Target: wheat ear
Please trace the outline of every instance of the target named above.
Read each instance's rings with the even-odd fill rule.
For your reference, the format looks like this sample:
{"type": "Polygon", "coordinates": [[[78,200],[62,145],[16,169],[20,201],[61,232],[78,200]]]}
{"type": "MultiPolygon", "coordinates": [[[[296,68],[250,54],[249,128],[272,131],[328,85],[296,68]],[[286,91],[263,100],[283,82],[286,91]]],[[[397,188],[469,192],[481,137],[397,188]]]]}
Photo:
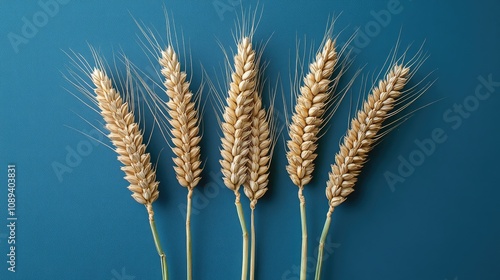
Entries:
{"type": "Polygon", "coordinates": [[[231,80],[226,100],[227,104],[224,108],[222,127],[223,136],[221,139],[221,154],[222,158],[220,161],[224,184],[235,193],[235,203],[242,230],[243,240],[242,273],[242,280],[246,280],[248,271],[248,236],[243,211],[241,206],[239,189],[247,180],[247,166],[249,150],[251,129],[250,131],[253,100],[253,96],[256,85],[256,55],[252,45],[250,37],[244,37],[238,41],[237,52],[234,58],[234,68],[231,74],[231,80]]]}
{"type": "Polygon", "coordinates": [[[247,166],[247,179],[244,185],[244,192],[250,201],[250,208],[254,209],[259,199],[266,193],[267,189],[269,173],[269,166],[271,159],[272,144],[273,144],[271,137],[271,128],[269,122],[269,114],[262,106],[262,100],[258,90],[255,90],[253,98],[253,106],[251,122],[251,129],[249,150],[247,166]]]}
{"type": "Polygon", "coordinates": [[[231,74],[232,81],[229,86],[228,95],[226,99],[227,104],[224,109],[222,127],[223,137],[221,138],[222,144],[221,154],[223,159],[220,162],[225,185],[234,192],[238,200],[240,196],[238,192],[241,185],[245,183],[247,179],[247,167],[251,131],[250,129],[253,100],[253,95],[256,83],[255,52],[252,48],[252,44],[249,37],[243,37],[238,44],[238,51],[234,58],[234,70],[231,74]]]}
{"type": "Polygon", "coordinates": [[[106,127],[109,132],[108,136],[116,148],[115,150],[118,154],[118,159],[124,166],[120,168],[126,173],[125,179],[130,183],[128,189],[132,191],[132,196],[137,202],[149,207],[159,197],[158,184],[155,171],[150,161],[150,154],[145,152],[146,147],[143,143],[143,137],[138,125],[135,121],[133,113],[129,111],[128,104],[124,103],[119,93],[113,88],[111,79],[101,70],[95,68],[91,75],[92,80],[95,86],[96,99],[100,108],[102,116],[106,123],[106,127]]]}
{"type": "Polygon", "coordinates": [[[200,176],[202,171],[200,157],[200,150],[199,143],[201,139],[199,135],[199,120],[195,102],[192,101],[193,94],[189,89],[190,83],[186,80],[187,75],[182,70],[177,55],[172,46],[168,46],[161,54],[159,62],[162,67],[161,72],[165,79],[164,84],[169,100],[166,105],[169,109],[171,132],[173,145],[172,149],[176,157],[173,160],[175,164],[174,169],[178,180],[180,184],[188,189],[187,200],[186,227],[187,279],[192,279],[191,242],[191,232],[190,227],[191,205],[193,190],[200,180],[200,176]]]}
{"type": "Polygon", "coordinates": [[[317,145],[319,131],[323,123],[323,116],[327,103],[330,98],[329,86],[332,81],[330,78],[338,61],[338,57],[335,47],[335,42],[331,39],[327,39],[321,51],[316,54],[315,61],[309,65],[309,72],[304,78],[295,107],[295,111],[292,117],[292,121],[289,126],[289,133],[290,139],[287,143],[288,150],[287,155],[288,164],[286,168],[293,183],[301,189],[310,182],[314,168],[314,160],[317,156],[315,152],[317,145]]]}
{"type": "Polygon", "coordinates": [[[369,152],[380,137],[379,133],[385,120],[392,115],[391,113],[409,77],[410,68],[401,65],[394,65],[383,80],[379,81],[378,86],[374,88],[363,105],[362,109],[357,112],[357,116],[353,119],[340,147],[340,151],[335,155],[335,164],[331,166],[332,170],[329,174],[326,189],[326,195],[330,205],[320,242],[318,253],[316,275],[316,280],[320,279],[323,249],[331,220],[331,216],[335,208],[346,200],[347,196],[354,191],[354,186],[360,173],[362,168],[368,157],[369,152]]]}
{"type": "Polygon", "coordinates": [[[251,127],[250,142],[247,166],[247,179],[244,185],[244,193],[250,199],[251,217],[251,237],[250,260],[250,280],[255,279],[255,256],[256,238],[254,218],[254,211],[258,200],[266,193],[269,180],[269,170],[273,148],[274,146],[272,126],[270,123],[271,111],[266,112],[262,105],[262,100],[260,92],[261,86],[255,89],[253,96],[253,106],[251,122],[251,127]]]}
{"type": "Polygon", "coordinates": [[[169,100],[167,103],[169,110],[172,139],[174,146],[172,149],[177,158],[174,158],[176,176],[180,184],[185,187],[191,192],[199,182],[201,178],[200,176],[202,171],[201,167],[199,143],[201,139],[199,135],[199,120],[195,102],[192,101],[193,94],[189,89],[190,83],[186,80],[187,74],[180,70],[180,65],[177,55],[170,45],[163,51],[159,62],[162,67],[161,72],[165,79],[164,83],[169,100]]]}
{"type": "Polygon", "coordinates": [[[349,194],[353,192],[357,178],[363,166],[367,159],[369,151],[373,148],[374,144],[378,138],[378,133],[382,127],[382,123],[390,116],[390,112],[394,108],[396,100],[402,95],[402,90],[407,81],[410,69],[401,65],[394,65],[386,76],[384,80],[379,81],[378,87],[375,87],[368,99],[364,102],[362,110],[359,110],[356,117],[351,122],[350,128],[344,137],[344,141],[335,157],[335,162],[329,175],[329,180],[327,181],[326,194],[332,210],[343,202],[349,194]]]}
{"type": "Polygon", "coordinates": [[[94,89],[96,100],[102,115],[106,123],[106,127],[109,132],[108,136],[112,142],[118,155],[118,159],[124,166],[120,168],[125,172],[125,178],[130,184],[128,189],[132,191],[132,197],[139,203],[145,205],[149,215],[149,221],[156,247],[161,260],[162,273],[163,279],[168,279],[166,256],[162,249],[156,229],[152,204],[159,197],[158,184],[156,180],[156,172],[150,161],[150,154],[145,152],[146,146],[143,142],[143,136],[138,125],[134,120],[133,112],[129,110],[128,103],[124,102],[118,91],[113,88],[111,79],[106,74],[104,70],[95,68],[91,74],[91,78],[96,88],[94,89]]]}
{"type": "Polygon", "coordinates": [[[331,77],[338,61],[338,55],[335,48],[335,41],[328,37],[322,48],[316,55],[315,61],[309,65],[309,72],[303,79],[303,84],[300,89],[300,94],[297,98],[294,114],[292,116],[292,121],[289,125],[289,133],[290,139],[287,143],[288,150],[286,155],[288,162],[286,169],[293,183],[299,187],[298,194],[300,205],[301,214],[302,234],[301,267],[300,279],[305,280],[307,271],[307,233],[305,203],[305,198],[303,195],[303,189],[306,184],[310,182],[314,168],[314,160],[317,156],[315,152],[317,145],[319,131],[323,123],[323,117],[327,104],[331,97],[332,93],[329,87],[332,81],[331,77]]]}

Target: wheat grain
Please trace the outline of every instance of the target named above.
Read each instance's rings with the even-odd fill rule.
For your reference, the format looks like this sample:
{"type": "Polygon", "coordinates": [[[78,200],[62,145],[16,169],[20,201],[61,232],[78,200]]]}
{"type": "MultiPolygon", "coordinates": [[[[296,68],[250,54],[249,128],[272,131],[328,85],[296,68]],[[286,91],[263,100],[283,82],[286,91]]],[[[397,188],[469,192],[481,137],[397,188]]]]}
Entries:
{"type": "Polygon", "coordinates": [[[221,154],[223,159],[220,161],[224,184],[235,193],[237,201],[239,200],[239,187],[245,183],[247,179],[247,166],[251,131],[250,128],[251,124],[250,120],[252,112],[253,100],[253,96],[256,85],[255,51],[253,49],[250,37],[244,37],[238,42],[237,53],[234,57],[234,69],[230,76],[232,80],[230,84],[226,100],[227,104],[224,109],[222,127],[223,137],[221,138],[222,144],[221,154]]]}
{"type": "Polygon", "coordinates": [[[138,125],[134,120],[134,115],[129,109],[128,103],[124,102],[118,91],[112,85],[112,81],[106,74],[104,70],[95,68],[91,74],[91,78],[96,88],[94,90],[96,99],[102,115],[106,123],[106,127],[109,132],[108,136],[114,145],[118,154],[118,159],[124,166],[120,168],[125,172],[125,178],[130,184],[128,188],[133,193],[132,196],[137,202],[143,204],[147,207],[151,219],[152,217],[152,203],[159,197],[158,184],[155,170],[150,161],[150,154],[145,152],[146,147],[143,143],[143,136],[138,125]]]}
{"type": "Polygon", "coordinates": [[[309,72],[304,78],[295,107],[295,111],[292,117],[292,121],[289,126],[289,133],[290,139],[287,143],[288,150],[287,155],[288,164],[286,168],[293,183],[301,189],[312,179],[312,173],[314,169],[314,160],[317,156],[315,152],[317,146],[318,134],[323,121],[323,115],[328,101],[332,93],[329,88],[332,81],[330,78],[338,61],[338,57],[335,47],[335,41],[329,38],[325,42],[321,51],[317,53],[315,61],[309,65],[309,72]]]}
{"type": "Polygon", "coordinates": [[[162,67],[161,72],[165,79],[164,83],[169,100],[166,105],[168,106],[169,110],[172,140],[174,147],[171,148],[176,156],[174,159],[176,176],[180,184],[192,191],[201,179],[200,175],[202,171],[201,167],[199,143],[201,139],[199,135],[199,126],[198,115],[195,104],[192,100],[193,95],[189,88],[190,83],[186,80],[187,74],[180,70],[180,65],[177,55],[172,47],[170,46],[161,52],[159,62],[162,67]]]}
{"type": "Polygon", "coordinates": [[[400,96],[409,76],[410,69],[402,65],[394,65],[383,80],[379,81],[378,86],[374,88],[363,105],[362,109],[358,111],[357,115],[351,122],[350,127],[338,152],[335,157],[335,162],[329,175],[329,179],[327,182],[326,193],[330,206],[330,213],[339,205],[344,202],[347,196],[354,191],[354,186],[361,169],[366,161],[369,153],[378,138],[378,133],[382,127],[382,123],[391,115],[390,111],[394,108],[395,104],[400,96]]]}

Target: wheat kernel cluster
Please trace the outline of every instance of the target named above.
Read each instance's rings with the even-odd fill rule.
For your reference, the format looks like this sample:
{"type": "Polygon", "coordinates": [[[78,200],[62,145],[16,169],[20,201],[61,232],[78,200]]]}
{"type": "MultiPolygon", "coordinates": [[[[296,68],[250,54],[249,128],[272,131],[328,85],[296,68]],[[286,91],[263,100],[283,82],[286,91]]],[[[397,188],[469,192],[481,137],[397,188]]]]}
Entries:
{"type": "Polygon", "coordinates": [[[126,173],[125,178],[130,184],[128,188],[133,192],[132,197],[138,202],[145,205],[151,205],[159,197],[158,186],[159,182],[156,181],[156,173],[150,161],[150,154],[146,152],[146,147],[143,143],[143,137],[137,123],[135,123],[133,113],[129,111],[128,104],[124,103],[119,93],[113,88],[111,79],[107,76],[103,70],[98,69],[94,69],[91,75],[92,80],[95,86],[96,98],[103,117],[106,123],[106,127],[109,132],[108,136],[116,148],[118,156],[118,160],[124,165],[121,169],[126,173]]]}
{"type": "MultiPolygon", "coordinates": [[[[254,219],[254,211],[258,202],[270,188],[270,171],[277,131],[273,118],[274,102],[266,109],[262,101],[264,77],[260,62],[262,51],[256,51],[253,44],[254,26],[247,35],[243,24],[237,39],[232,64],[227,66],[229,75],[223,97],[219,96],[220,105],[219,122],[221,131],[220,144],[220,166],[224,185],[235,194],[235,204],[242,234],[241,280],[255,280],[257,240],[254,219]],[[241,202],[241,190],[249,200],[251,215],[250,235],[247,230],[245,215],[241,202]]],[[[302,237],[300,260],[300,280],[306,280],[308,273],[308,242],[304,187],[312,182],[321,131],[335,111],[329,110],[329,106],[342,101],[343,95],[338,100],[337,84],[349,64],[343,60],[345,46],[338,51],[337,40],[331,36],[332,30],[330,25],[319,48],[308,65],[306,73],[297,79],[302,84],[293,86],[290,90],[294,95],[292,115],[288,123],[288,139],[284,142],[287,163],[284,167],[291,181],[298,189],[302,237]]],[[[320,280],[323,260],[323,249],[330,225],[332,213],[355,189],[355,185],[372,149],[385,134],[386,120],[398,114],[422,94],[402,96],[408,93],[404,88],[414,73],[409,70],[413,65],[422,66],[418,61],[404,64],[404,55],[399,59],[393,58],[385,75],[375,84],[349,124],[347,131],[333,160],[326,184],[325,192],[329,207],[319,244],[315,275],[315,280],[320,280]]],[[[155,60],[161,67],[163,89],[161,95],[148,88],[144,89],[152,100],[147,106],[163,134],[163,125],[168,127],[168,142],[173,154],[173,172],[179,184],[188,190],[186,213],[186,280],[192,280],[193,268],[191,249],[191,202],[195,187],[200,183],[203,170],[201,142],[202,115],[198,111],[200,98],[190,88],[191,84],[172,42],[170,29],[167,48],[159,47],[156,38],[141,28],[156,55],[155,60]]],[[[160,241],[154,218],[153,203],[158,200],[159,193],[155,167],[151,161],[140,125],[135,119],[133,106],[129,105],[134,91],[125,86],[123,97],[114,86],[112,76],[108,76],[103,62],[92,49],[97,66],[93,69],[79,56],[71,61],[84,64],[76,67],[90,77],[93,85],[93,101],[105,122],[105,128],[117,154],[134,200],[146,207],[153,238],[161,263],[162,280],[168,280],[167,258],[160,241]]],[[[144,81],[142,77],[137,77],[140,72],[127,69],[127,81],[144,81]]],[[[79,81],[72,83],[87,96],[92,95],[83,89],[88,83],[79,81]]]]}
{"type": "Polygon", "coordinates": [[[237,53],[234,57],[234,70],[231,74],[231,82],[229,86],[228,95],[226,99],[226,105],[224,109],[222,127],[223,137],[221,138],[222,146],[221,152],[222,158],[220,161],[224,184],[239,197],[239,187],[247,182],[247,168],[251,130],[251,118],[253,110],[253,96],[256,85],[255,52],[252,47],[251,41],[249,37],[244,37],[238,44],[237,49],[237,53]]]}
{"type": "Polygon", "coordinates": [[[335,163],[332,167],[327,183],[326,194],[331,207],[336,207],[345,201],[346,197],[354,191],[354,186],[360,173],[362,168],[368,157],[368,152],[372,149],[384,121],[389,115],[395,105],[396,100],[401,96],[403,87],[405,86],[410,69],[401,65],[394,65],[385,78],[379,82],[362,106],[362,110],[359,110],[356,117],[351,121],[351,125],[338,152],[335,157],[335,163]]]}
{"type": "Polygon", "coordinates": [[[331,76],[339,59],[335,47],[335,41],[329,38],[325,43],[322,50],[316,56],[316,60],[309,65],[309,72],[303,79],[303,86],[301,86],[291,123],[289,126],[289,135],[290,139],[287,143],[288,150],[287,155],[288,164],[286,168],[293,183],[300,188],[302,188],[311,181],[314,168],[314,159],[318,156],[315,152],[317,147],[318,134],[323,121],[323,116],[326,104],[330,97],[331,92],[328,88],[332,81],[331,76]]]}
{"type": "Polygon", "coordinates": [[[255,88],[253,96],[253,105],[251,125],[250,143],[247,167],[247,179],[244,185],[244,192],[250,201],[250,207],[253,209],[260,198],[266,193],[267,189],[269,173],[269,165],[271,161],[271,154],[272,147],[271,130],[268,117],[270,116],[263,107],[261,97],[259,91],[255,88]]]}
{"type": "Polygon", "coordinates": [[[165,79],[164,84],[169,100],[166,104],[170,110],[168,112],[170,116],[169,122],[171,126],[172,141],[174,145],[172,149],[176,157],[173,159],[176,166],[174,168],[179,184],[188,188],[191,192],[201,179],[201,169],[200,150],[199,143],[201,139],[199,135],[199,120],[196,105],[193,101],[193,95],[189,88],[190,83],[186,79],[187,75],[181,68],[177,55],[172,47],[168,46],[162,53],[159,62],[162,67],[161,72],[165,79]]]}

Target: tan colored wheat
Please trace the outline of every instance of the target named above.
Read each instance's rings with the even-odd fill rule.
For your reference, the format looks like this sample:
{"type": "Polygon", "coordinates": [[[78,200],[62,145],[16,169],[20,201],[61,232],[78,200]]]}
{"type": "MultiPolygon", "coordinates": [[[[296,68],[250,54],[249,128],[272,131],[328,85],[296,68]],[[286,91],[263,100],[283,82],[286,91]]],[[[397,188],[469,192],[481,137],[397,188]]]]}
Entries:
{"type": "Polygon", "coordinates": [[[145,151],[147,147],[143,143],[143,136],[138,125],[134,120],[133,112],[129,110],[128,104],[124,102],[118,91],[112,86],[112,81],[102,69],[94,69],[91,75],[92,81],[96,87],[94,90],[96,99],[102,115],[106,123],[106,127],[109,132],[109,137],[116,149],[115,150],[118,154],[118,159],[124,166],[120,168],[126,173],[125,178],[130,184],[128,188],[133,193],[132,196],[138,203],[144,204],[147,208],[151,219],[153,214],[152,209],[152,203],[159,197],[158,184],[155,170],[150,161],[150,154],[145,151]]]}
{"type": "Polygon", "coordinates": [[[315,61],[309,65],[309,72],[303,79],[303,86],[301,86],[294,113],[292,117],[292,121],[289,126],[289,133],[290,139],[287,143],[288,148],[287,155],[288,164],[286,168],[293,183],[299,187],[299,192],[312,178],[312,173],[314,169],[314,160],[317,156],[315,152],[317,146],[318,134],[323,122],[323,115],[328,101],[332,92],[328,89],[332,81],[330,78],[338,61],[338,55],[335,49],[335,42],[331,39],[327,39],[321,51],[316,54],[315,61]]]}
{"type": "Polygon", "coordinates": [[[187,76],[185,72],[181,71],[178,57],[173,48],[170,46],[161,52],[159,62],[162,67],[161,72],[165,79],[164,83],[169,100],[166,105],[168,106],[169,110],[172,140],[174,146],[172,149],[177,158],[174,158],[176,177],[181,185],[188,188],[190,193],[201,179],[200,175],[202,171],[201,167],[199,143],[201,139],[199,135],[199,126],[198,115],[195,104],[192,100],[193,95],[189,88],[190,84],[186,78],[187,76]]]}
{"type": "Polygon", "coordinates": [[[226,100],[227,103],[224,109],[222,127],[223,136],[221,153],[222,157],[220,161],[224,184],[235,193],[237,202],[239,199],[239,187],[247,181],[247,166],[249,150],[251,129],[250,131],[254,91],[256,86],[256,68],[255,61],[256,57],[249,37],[244,37],[238,42],[237,53],[234,57],[234,68],[231,74],[231,81],[226,100]]]}
{"type": "Polygon", "coordinates": [[[271,129],[266,111],[262,106],[262,100],[258,90],[255,90],[253,96],[253,105],[251,125],[250,145],[247,165],[248,171],[247,176],[247,180],[244,185],[244,192],[250,201],[250,206],[253,210],[257,202],[267,191],[269,172],[269,166],[271,159],[272,144],[271,133],[271,129]]]}
{"type": "Polygon", "coordinates": [[[384,121],[390,116],[390,111],[394,108],[395,103],[402,93],[401,92],[407,81],[410,69],[401,65],[394,65],[383,81],[379,81],[378,87],[374,88],[368,98],[364,103],[362,109],[358,111],[356,118],[352,120],[348,131],[340,148],[340,150],[335,157],[335,162],[329,175],[329,179],[327,182],[326,193],[330,206],[330,213],[339,205],[344,202],[347,196],[354,191],[354,187],[358,176],[368,156],[368,152],[372,149],[384,121]]]}

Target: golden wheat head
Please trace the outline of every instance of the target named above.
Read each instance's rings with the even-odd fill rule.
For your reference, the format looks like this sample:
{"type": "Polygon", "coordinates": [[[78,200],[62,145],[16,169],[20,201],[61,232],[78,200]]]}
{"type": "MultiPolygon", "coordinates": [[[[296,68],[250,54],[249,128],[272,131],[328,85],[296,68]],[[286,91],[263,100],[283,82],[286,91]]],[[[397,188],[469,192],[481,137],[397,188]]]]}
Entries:
{"type": "Polygon", "coordinates": [[[271,160],[271,154],[273,149],[272,128],[270,124],[270,112],[266,112],[262,105],[262,99],[258,89],[256,89],[253,95],[253,105],[251,125],[250,143],[247,166],[247,179],[244,185],[244,192],[250,201],[250,207],[254,209],[258,200],[266,193],[267,189],[269,173],[269,167],[271,160]]]}
{"type": "Polygon", "coordinates": [[[193,94],[189,89],[190,83],[186,80],[187,74],[181,70],[179,60],[173,48],[170,46],[161,52],[159,62],[162,67],[161,72],[165,79],[164,83],[169,100],[166,105],[170,116],[169,122],[171,126],[171,133],[173,145],[172,149],[176,157],[173,160],[176,166],[174,168],[178,180],[181,185],[191,190],[197,185],[201,178],[200,175],[202,171],[200,157],[200,150],[199,143],[201,139],[199,135],[199,121],[198,114],[195,103],[193,101],[193,94]]]}
{"type": "Polygon", "coordinates": [[[159,197],[158,184],[156,180],[156,172],[150,161],[150,154],[146,152],[146,146],[143,142],[143,136],[138,125],[134,120],[133,112],[129,110],[128,104],[124,102],[118,91],[112,85],[112,81],[106,74],[104,70],[95,68],[91,74],[91,79],[95,86],[94,92],[96,100],[102,115],[106,123],[106,127],[109,132],[108,137],[112,142],[118,155],[118,159],[124,166],[120,168],[125,172],[125,178],[130,184],[128,188],[133,193],[132,196],[137,202],[145,205],[151,211],[151,204],[159,197]]]}
{"type": "Polygon", "coordinates": [[[388,118],[398,99],[402,95],[402,90],[408,80],[410,69],[402,65],[394,65],[383,80],[379,81],[378,86],[374,88],[364,103],[362,108],[357,112],[357,116],[351,121],[350,128],[345,136],[339,152],[335,155],[335,164],[331,166],[332,170],[329,174],[329,180],[327,181],[326,194],[330,204],[330,212],[344,201],[348,195],[354,191],[354,187],[358,176],[363,166],[367,159],[369,151],[372,149],[376,141],[383,122],[388,118]]]}
{"type": "Polygon", "coordinates": [[[303,79],[303,84],[300,89],[300,93],[297,99],[294,113],[292,116],[292,121],[289,125],[289,133],[290,139],[287,143],[288,150],[287,155],[288,164],[286,169],[293,183],[301,189],[310,182],[314,168],[313,162],[317,155],[315,151],[317,147],[318,134],[323,122],[323,115],[331,94],[329,87],[332,81],[331,77],[338,61],[338,56],[335,47],[335,41],[331,39],[327,39],[324,44],[322,49],[316,55],[315,61],[309,65],[309,72],[303,79]]]}
{"type": "Polygon", "coordinates": [[[227,104],[224,108],[222,127],[223,136],[221,139],[222,144],[221,151],[222,158],[220,161],[224,184],[230,189],[234,191],[238,199],[239,196],[238,189],[247,181],[247,166],[249,150],[251,129],[251,118],[253,106],[253,97],[256,85],[256,55],[253,49],[250,37],[243,37],[239,42],[237,48],[237,52],[234,58],[234,68],[231,74],[231,80],[226,100],[227,104]]]}

